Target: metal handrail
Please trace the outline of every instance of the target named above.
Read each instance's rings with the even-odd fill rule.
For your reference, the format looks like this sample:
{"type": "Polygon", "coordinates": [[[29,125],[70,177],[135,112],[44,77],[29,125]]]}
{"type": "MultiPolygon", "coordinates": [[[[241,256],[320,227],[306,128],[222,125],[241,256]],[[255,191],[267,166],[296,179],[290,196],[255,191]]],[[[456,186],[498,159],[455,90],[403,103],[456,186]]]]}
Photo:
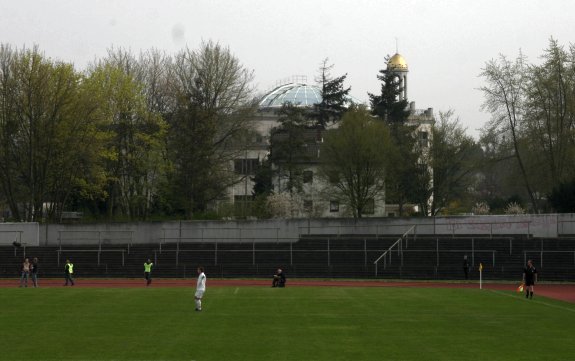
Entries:
{"type": "MultiPolygon", "coordinates": [[[[375,275],[377,278],[378,272],[378,264],[381,259],[384,258],[384,269],[386,266],[386,257],[389,252],[391,258],[391,253],[390,253],[395,246],[399,244],[398,253],[403,251],[402,246],[402,242],[405,237],[412,231],[416,234],[416,229],[417,225],[414,225],[409,229],[394,243],[378,258],[374,261],[375,269],[375,275]]],[[[391,259],[390,257],[390,261],[391,263],[391,259]]]]}

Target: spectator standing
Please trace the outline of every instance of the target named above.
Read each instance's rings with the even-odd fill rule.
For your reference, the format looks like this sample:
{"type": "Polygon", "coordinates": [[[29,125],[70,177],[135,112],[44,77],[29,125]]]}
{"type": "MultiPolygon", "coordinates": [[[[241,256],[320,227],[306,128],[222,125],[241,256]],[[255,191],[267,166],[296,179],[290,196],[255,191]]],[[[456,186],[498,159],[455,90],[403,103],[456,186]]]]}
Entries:
{"type": "Polygon", "coordinates": [[[30,274],[30,269],[31,265],[28,258],[25,258],[22,264],[21,270],[20,287],[27,287],[28,285],[28,281],[30,274]]]}
{"type": "Polygon", "coordinates": [[[38,271],[39,263],[38,258],[34,257],[32,262],[31,265],[31,277],[35,288],[38,287],[38,271]]]}
{"type": "Polygon", "coordinates": [[[468,280],[469,270],[469,264],[468,260],[467,255],[464,255],[463,266],[463,268],[465,280],[468,280]]]}

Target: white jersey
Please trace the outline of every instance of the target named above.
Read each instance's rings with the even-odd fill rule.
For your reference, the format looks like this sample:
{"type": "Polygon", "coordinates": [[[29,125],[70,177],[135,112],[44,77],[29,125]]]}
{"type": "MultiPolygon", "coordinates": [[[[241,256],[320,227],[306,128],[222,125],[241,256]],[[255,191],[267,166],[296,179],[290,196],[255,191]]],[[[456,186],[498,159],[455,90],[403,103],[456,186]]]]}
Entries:
{"type": "Polygon", "coordinates": [[[206,276],[204,272],[201,272],[198,277],[196,290],[199,291],[205,291],[206,287],[206,276]]]}

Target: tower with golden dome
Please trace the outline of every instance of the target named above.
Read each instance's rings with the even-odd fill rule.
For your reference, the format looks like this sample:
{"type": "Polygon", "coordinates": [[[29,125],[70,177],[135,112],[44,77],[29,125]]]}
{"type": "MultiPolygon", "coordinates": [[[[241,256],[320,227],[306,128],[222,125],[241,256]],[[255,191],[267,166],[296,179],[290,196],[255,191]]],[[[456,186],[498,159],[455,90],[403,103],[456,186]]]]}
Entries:
{"type": "Polygon", "coordinates": [[[398,53],[397,53],[388,60],[387,65],[387,70],[391,71],[397,75],[401,81],[402,91],[399,97],[399,101],[406,99],[408,99],[407,94],[407,84],[408,72],[409,72],[407,63],[404,57],[398,53]]]}

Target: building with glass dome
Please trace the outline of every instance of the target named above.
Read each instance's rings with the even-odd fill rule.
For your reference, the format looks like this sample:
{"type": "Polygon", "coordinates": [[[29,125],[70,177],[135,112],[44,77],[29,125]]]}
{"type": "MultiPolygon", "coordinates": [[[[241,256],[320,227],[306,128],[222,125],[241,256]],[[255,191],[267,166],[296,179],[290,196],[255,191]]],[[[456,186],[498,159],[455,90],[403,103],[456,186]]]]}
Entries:
{"type": "MultiPolygon", "coordinates": [[[[230,188],[230,196],[233,200],[236,210],[249,209],[253,200],[252,193],[254,183],[252,179],[259,164],[268,156],[271,142],[270,136],[273,128],[279,126],[277,112],[286,102],[299,107],[310,107],[321,102],[321,89],[315,85],[308,84],[305,77],[297,77],[279,84],[260,98],[257,114],[253,120],[256,134],[254,143],[242,151],[241,158],[234,160],[234,171],[242,176],[242,181],[230,188]]],[[[329,199],[323,191],[327,186],[317,175],[320,148],[323,141],[323,133],[330,130],[313,129],[306,132],[305,141],[311,154],[310,159],[303,164],[303,205],[300,216],[329,217],[344,217],[349,215],[344,206],[339,204],[338,199],[329,199]]],[[[433,109],[417,110],[414,102],[410,102],[411,113],[407,124],[414,126],[424,153],[428,151],[432,129],[434,122],[433,109]]],[[[408,75],[409,69],[406,61],[400,54],[396,54],[387,61],[387,68],[396,72],[402,83],[403,91],[399,99],[408,99],[407,94],[408,75]]],[[[373,206],[369,207],[367,216],[394,216],[398,214],[398,205],[386,204],[384,195],[382,199],[373,199],[373,206]]],[[[276,175],[273,179],[274,193],[285,191],[285,180],[276,175]]]]}

